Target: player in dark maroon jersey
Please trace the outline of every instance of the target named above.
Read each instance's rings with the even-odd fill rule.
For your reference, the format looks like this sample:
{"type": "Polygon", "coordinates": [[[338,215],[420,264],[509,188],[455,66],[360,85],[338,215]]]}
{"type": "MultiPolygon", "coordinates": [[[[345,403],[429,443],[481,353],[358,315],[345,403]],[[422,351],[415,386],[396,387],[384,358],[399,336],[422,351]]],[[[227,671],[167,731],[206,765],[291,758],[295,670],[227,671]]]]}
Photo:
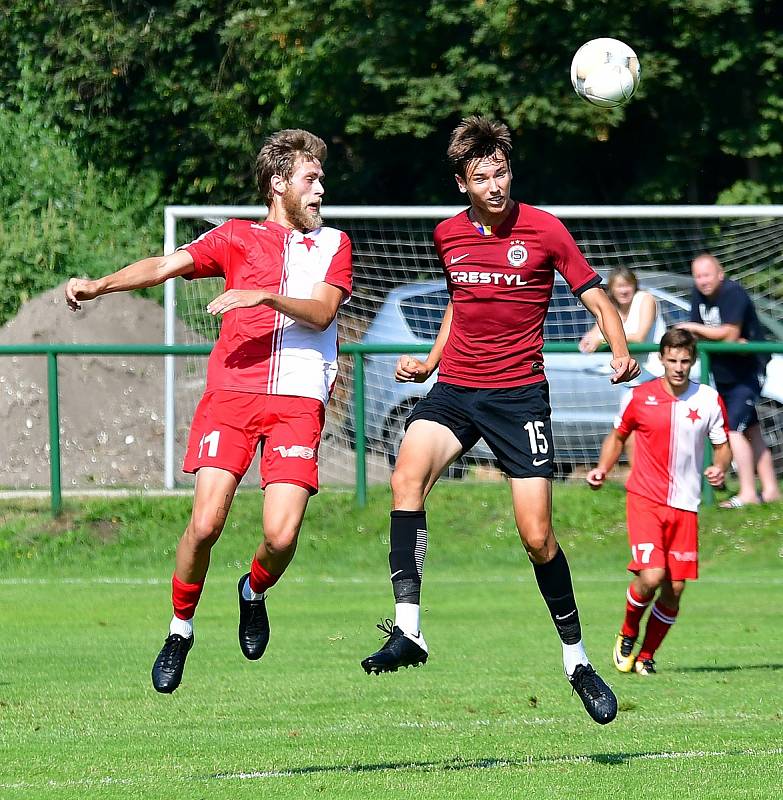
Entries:
{"type": "Polygon", "coordinates": [[[264,223],[235,219],[222,224],[169,256],[146,258],[98,280],[71,279],[66,286],[66,302],[76,311],[82,302],[107,293],[156,285],[172,277],[225,277],[225,291],[206,305],[209,313],[223,316],[220,335],[209,359],[206,390],[194,416],[183,470],[197,474],[191,518],[177,548],[172,587],[173,616],[168,635],[151,671],[155,690],[170,694],[180,685],[187,655],[193,644],[193,617],[205,582],[211,549],[221,534],[237,487],[262,443],[263,538],[251,562],[250,572],[239,579],[239,639],[242,652],[251,661],[262,657],[270,636],[264,594],[280,577],[292,559],[308,500],[318,489],[317,457],[326,404],[337,373],[336,312],[351,293],[351,244],[344,232],[321,226],[320,212],[325,142],[305,130],[283,130],[269,137],[257,157],[256,174],[259,189],[270,210],[264,223]]]}
{"type": "Polygon", "coordinates": [[[510,133],[504,124],[477,116],[464,119],[451,135],[447,153],[460,191],[468,196],[470,208],[436,227],[433,240],[447,279],[450,298],[437,339],[425,361],[405,355],[397,363],[395,379],[422,383],[438,368],[438,382],[410,413],[391,482],[393,497],[389,560],[395,600],[395,621],[384,629],[390,636],[383,647],[361,663],[367,673],[385,672],[426,662],[429,653],[419,625],[420,587],[428,534],[423,504],[444,468],[483,437],[509,478],[516,524],[562,644],[565,673],[594,721],[610,723],[618,710],[615,696],[590,665],[584,649],[568,563],[554,535],[551,522],[551,482],[553,475],[553,451],[548,394],[543,358],[543,326],[557,269],[597,322],[612,352],[613,383],[627,381],[639,375],[639,367],[629,354],[620,316],[600,286],[600,281],[561,222],[550,214],[511,199],[510,133]]]}

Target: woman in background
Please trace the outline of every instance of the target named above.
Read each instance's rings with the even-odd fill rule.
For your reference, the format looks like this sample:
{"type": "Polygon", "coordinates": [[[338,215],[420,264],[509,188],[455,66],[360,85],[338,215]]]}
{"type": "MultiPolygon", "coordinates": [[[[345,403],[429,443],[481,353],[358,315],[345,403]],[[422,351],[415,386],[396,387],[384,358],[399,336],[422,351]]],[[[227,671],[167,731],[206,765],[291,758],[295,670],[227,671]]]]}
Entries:
{"type": "MultiPolygon", "coordinates": [[[[638,281],[633,271],[626,267],[618,267],[611,270],[607,279],[607,294],[617,309],[622,321],[627,340],[629,343],[645,343],[656,344],[665,332],[665,324],[659,313],[655,298],[648,292],[638,289],[638,281]]],[[[604,342],[599,327],[595,324],[581,339],[579,347],[581,352],[593,352],[604,342]]],[[[662,374],[661,365],[656,353],[651,353],[644,366],[647,370],[657,376],[662,374]]]]}
{"type": "MultiPolygon", "coordinates": [[[[633,271],[626,267],[616,267],[611,270],[607,279],[607,294],[619,313],[628,343],[644,343],[657,344],[666,331],[665,322],[659,313],[656,299],[648,292],[638,289],[638,281],[633,271]]],[[[579,346],[581,352],[594,352],[604,341],[600,329],[595,324],[581,339],[579,346]]],[[[646,371],[657,377],[663,375],[663,368],[657,352],[651,352],[644,362],[638,359],[646,371]]],[[[630,466],[633,457],[634,437],[632,433],[625,441],[625,453],[630,466]]]]}

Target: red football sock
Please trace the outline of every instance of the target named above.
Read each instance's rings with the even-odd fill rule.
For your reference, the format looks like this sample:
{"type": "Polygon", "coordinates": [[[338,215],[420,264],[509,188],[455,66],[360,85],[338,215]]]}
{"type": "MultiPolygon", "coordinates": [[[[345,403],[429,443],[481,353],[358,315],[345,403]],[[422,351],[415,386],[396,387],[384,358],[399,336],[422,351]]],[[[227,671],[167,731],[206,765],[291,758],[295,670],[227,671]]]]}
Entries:
{"type": "Polygon", "coordinates": [[[671,609],[664,606],[658,601],[654,605],[647,623],[645,637],[639,653],[636,659],[641,660],[652,659],[656,651],[676,620],[678,609],[671,609]]]}
{"type": "Polygon", "coordinates": [[[172,577],[172,602],[175,616],[184,620],[190,619],[194,616],[196,607],[199,601],[204,585],[204,581],[197,583],[186,583],[182,581],[174,574],[172,577]]]}
{"type": "Polygon", "coordinates": [[[275,584],[281,575],[274,575],[270,573],[262,566],[258,560],[254,557],[251,563],[249,582],[251,590],[256,593],[261,593],[275,584]]]}
{"type": "Polygon", "coordinates": [[[652,600],[652,596],[646,599],[639,596],[635,591],[632,583],[628,588],[626,598],[626,612],[621,631],[621,635],[631,637],[635,639],[638,637],[641,619],[645,611],[652,600]]]}

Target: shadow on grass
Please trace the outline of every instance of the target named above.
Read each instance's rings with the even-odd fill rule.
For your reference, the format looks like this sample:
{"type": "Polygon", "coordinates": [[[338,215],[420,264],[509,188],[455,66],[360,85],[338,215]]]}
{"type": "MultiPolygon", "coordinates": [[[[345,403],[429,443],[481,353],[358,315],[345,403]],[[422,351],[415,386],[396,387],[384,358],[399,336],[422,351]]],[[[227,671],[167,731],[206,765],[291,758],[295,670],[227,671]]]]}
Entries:
{"type": "Polygon", "coordinates": [[[750,751],[736,749],[709,753],[699,751],[677,752],[654,752],[650,751],[564,755],[560,756],[532,756],[520,759],[450,759],[434,761],[386,762],[371,764],[314,765],[310,766],[245,772],[211,774],[210,779],[227,780],[237,780],[294,777],[315,774],[356,774],[403,770],[412,770],[418,772],[441,772],[505,768],[527,768],[541,766],[594,763],[609,766],[626,766],[635,761],[645,761],[696,758],[718,755],[724,757],[748,755],[750,751]]]}
{"type": "Polygon", "coordinates": [[[667,668],[665,673],[703,673],[726,672],[737,672],[753,670],[764,670],[774,671],[783,670],[783,664],[774,663],[763,664],[712,666],[706,665],[702,666],[688,667],[667,668]]]}

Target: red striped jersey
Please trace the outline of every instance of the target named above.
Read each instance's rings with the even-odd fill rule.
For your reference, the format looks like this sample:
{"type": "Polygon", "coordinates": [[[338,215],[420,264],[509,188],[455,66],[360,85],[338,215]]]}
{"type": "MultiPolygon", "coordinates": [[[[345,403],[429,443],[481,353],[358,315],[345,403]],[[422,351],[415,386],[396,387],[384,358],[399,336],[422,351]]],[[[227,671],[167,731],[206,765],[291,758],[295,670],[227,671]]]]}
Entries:
{"type": "Polygon", "coordinates": [[[576,296],[601,283],[600,278],[590,266],[562,222],[552,215],[530,205],[516,203],[502,224],[488,236],[478,232],[465,211],[437,225],[434,234],[434,243],[444,271],[453,307],[453,315],[449,338],[443,349],[438,379],[447,383],[476,388],[493,388],[518,386],[543,380],[543,327],[552,292],[555,269],[563,276],[576,296]]]}
{"type": "Polygon", "coordinates": [[[633,462],[630,476],[626,484],[627,491],[640,495],[654,502],[684,510],[697,511],[700,502],[705,442],[707,438],[716,446],[728,440],[727,414],[722,400],[715,389],[708,385],[690,382],[686,391],[677,397],[670,395],[664,388],[663,379],[659,378],[633,388],[623,398],[618,416],[615,420],[615,428],[625,436],[636,430],[633,462]]]}
{"type": "MultiPolygon", "coordinates": [[[[276,223],[233,219],[216,227],[184,247],[194,259],[195,271],[188,278],[225,277],[225,289],[244,289],[263,290],[294,298],[309,299],[317,282],[324,282],[342,289],[348,299],[352,286],[351,243],[346,234],[333,228],[323,227],[306,234],[288,229],[276,223]]],[[[206,391],[219,389],[266,394],[312,397],[326,404],[337,373],[337,326],[335,320],[324,332],[310,328],[267,306],[233,309],[223,316],[219,337],[208,361],[206,391]]]]}

